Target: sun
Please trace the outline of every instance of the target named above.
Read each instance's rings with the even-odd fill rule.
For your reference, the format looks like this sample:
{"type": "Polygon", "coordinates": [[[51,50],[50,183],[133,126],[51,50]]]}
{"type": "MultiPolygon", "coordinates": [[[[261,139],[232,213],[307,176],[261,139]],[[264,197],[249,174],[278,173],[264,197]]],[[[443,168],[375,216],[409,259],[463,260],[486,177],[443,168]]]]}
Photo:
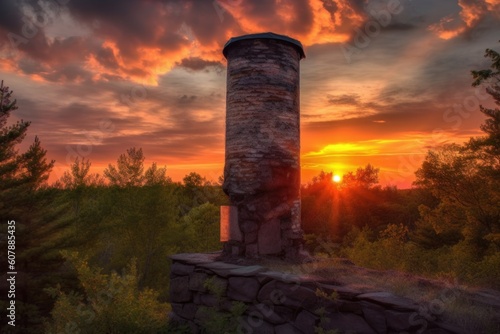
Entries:
{"type": "Polygon", "coordinates": [[[341,180],[341,176],[337,175],[334,175],[332,178],[332,179],[335,183],[339,183],[341,180]]]}

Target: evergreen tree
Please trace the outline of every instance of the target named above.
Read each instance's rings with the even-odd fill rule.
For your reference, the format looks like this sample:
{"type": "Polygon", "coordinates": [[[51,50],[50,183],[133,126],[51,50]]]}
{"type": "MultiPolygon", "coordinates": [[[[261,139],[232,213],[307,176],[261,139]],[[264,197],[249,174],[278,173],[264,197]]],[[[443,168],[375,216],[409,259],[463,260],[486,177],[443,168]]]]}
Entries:
{"type": "Polygon", "coordinates": [[[33,144],[29,148],[21,157],[21,163],[24,170],[21,175],[23,183],[27,185],[30,191],[34,191],[45,185],[55,162],[54,159],[47,163],[46,155],[47,151],[41,147],[41,143],[37,136],[36,136],[33,144]]]}
{"type": "MultiPolygon", "coordinates": [[[[500,108],[491,109],[481,106],[480,110],[487,118],[481,126],[481,130],[487,135],[485,136],[471,139],[468,148],[477,152],[483,159],[486,163],[486,167],[496,178],[500,178],[500,108]]],[[[488,83],[487,92],[493,99],[498,106],[500,106],[500,53],[491,49],[486,49],[485,57],[491,59],[492,63],[490,69],[475,71],[471,71],[474,81],[472,85],[474,87],[488,83]]]]}
{"type": "Polygon", "coordinates": [[[20,185],[21,183],[18,177],[21,167],[21,158],[16,147],[25,137],[30,123],[22,120],[17,122],[13,125],[7,126],[7,120],[12,111],[18,110],[17,101],[12,98],[13,92],[9,90],[9,87],[4,86],[3,79],[0,84],[0,213],[3,218],[9,213],[15,201],[15,196],[10,190],[20,185]]]}
{"type": "Polygon", "coordinates": [[[117,166],[109,164],[107,169],[104,170],[104,176],[109,180],[110,184],[120,187],[135,186],[141,186],[144,181],[144,168],[143,164],[145,158],[141,148],[137,149],[134,147],[127,150],[126,154],[121,154],[117,161],[117,166]]]}
{"type": "MultiPolygon", "coordinates": [[[[15,269],[18,273],[16,284],[16,303],[20,315],[16,321],[15,331],[19,333],[39,333],[43,315],[48,313],[51,307],[41,291],[47,282],[60,280],[61,261],[57,248],[60,241],[52,231],[58,228],[57,224],[52,224],[54,217],[60,215],[60,211],[54,208],[48,208],[55,198],[53,190],[45,188],[51,170],[55,161],[47,161],[46,156],[47,151],[42,148],[40,140],[37,136],[26,152],[20,153],[16,147],[25,138],[30,122],[22,120],[8,126],[7,121],[12,112],[18,109],[16,101],[13,97],[13,92],[1,81],[0,86],[0,216],[2,220],[1,231],[6,231],[5,225],[7,219],[16,221],[16,258],[15,269]]],[[[7,268],[4,261],[8,258],[5,253],[7,247],[2,246],[0,252],[0,267],[7,268]]]]}

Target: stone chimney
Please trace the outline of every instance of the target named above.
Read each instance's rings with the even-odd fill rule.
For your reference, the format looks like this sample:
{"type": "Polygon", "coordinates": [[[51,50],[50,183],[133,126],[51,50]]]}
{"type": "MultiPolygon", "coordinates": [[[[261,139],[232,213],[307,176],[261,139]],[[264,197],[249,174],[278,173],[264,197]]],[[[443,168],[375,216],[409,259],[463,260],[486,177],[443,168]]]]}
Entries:
{"type": "Polygon", "coordinates": [[[278,256],[293,260],[298,258],[302,245],[302,234],[300,216],[300,91],[300,60],[306,56],[300,42],[289,37],[272,33],[261,33],[231,38],[224,47],[223,53],[227,60],[226,137],[224,180],[223,189],[230,198],[231,208],[225,208],[225,217],[230,217],[233,231],[224,246],[224,254],[229,255],[256,258],[262,255],[278,256]]]}

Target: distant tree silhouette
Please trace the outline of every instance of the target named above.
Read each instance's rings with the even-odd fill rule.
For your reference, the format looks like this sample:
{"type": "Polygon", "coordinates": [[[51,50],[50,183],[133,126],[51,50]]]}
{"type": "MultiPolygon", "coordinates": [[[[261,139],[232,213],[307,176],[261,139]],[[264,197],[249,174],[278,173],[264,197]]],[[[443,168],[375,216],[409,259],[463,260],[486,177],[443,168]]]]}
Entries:
{"type": "Polygon", "coordinates": [[[117,166],[110,164],[108,166],[104,171],[104,176],[109,180],[110,184],[121,187],[134,186],[139,186],[143,184],[144,178],[143,171],[144,173],[144,165],[143,165],[145,158],[142,151],[142,148],[137,149],[134,147],[127,150],[126,154],[121,154],[117,161],[117,166]]]}
{"type": "Polygon", "coordinates": [[[355,173],[351,172],[346,173],[343,177],[342,183],[344,187],[355,187],[370,188],[379,183],[378,174],[380,168],[374,168],[371,164],[367,164],[364,168],[360,167],[357,169],[355,173]]]}

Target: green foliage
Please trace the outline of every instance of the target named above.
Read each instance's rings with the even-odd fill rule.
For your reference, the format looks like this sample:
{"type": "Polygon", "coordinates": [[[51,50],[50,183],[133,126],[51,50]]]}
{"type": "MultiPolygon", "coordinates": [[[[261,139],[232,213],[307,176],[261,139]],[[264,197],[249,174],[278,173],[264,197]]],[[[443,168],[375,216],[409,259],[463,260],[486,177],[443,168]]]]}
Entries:
{"type": "Polygon", "coordinates": [[[162,297],[166,296],[168,286],[164,283],[168,281],[169,268],[165,260],[169,254],[175,253],[181,250],[182,244],[186,242],[184,228],[179,222],[177,200],[174,187],[158,185],[138,187],[110,188],[104,189],[102,201],[106,204],[99,223],[85,226],[81,229],[88,229],[90,233],[97,232],[94,237],[96,244],[86,253],[97,263],[108,270],[118,270],[124,267],[131,257],[136,257],[138,261],[138,270],[140,274],[140,286],[146,286],[158,289],[162,292],[162,297]]]}
{"type": "Polygon", "coordinates": [[[89,173],[91,165],[91,163],[88,159],[82,158],[77,157],[70,167],[70,171],[65,171],[59,181],[61,185],[61,188],[74,190],[84,188],[82,187],[87,187],[104,186],[104,181],[100,175],[98,174],[89,173]]]}
{"type": "Polygon", "coordinates": [[[143,171],[144,173],[144,168],[143,163],[145,158],[141,148],[137,150],[134,147],[127,150],[126,154],[121,154],[117,161],[117,166],[110,164],[108,166],[104,171],[104,175],[111,184],[119,187],[134,186],[139,186],[143,184],[144,178],[143,171]]]}
{"type": "Polygon", "coordinates": [[[166,166],[159,168],[157,166],[155,162],[153,162],[151,166],[145,171],[144,176],[145,185],[147,186],[160,185],[166,185],[172,182],[170,178],[166,174],[166,166]]]}
{"type": "MultiPolygon", "coordinates": [[[[18,109],[16,101],[13,97],[13,93],[1,81],[0,86],[0,216],[2,220],[0,224],[2,242],[7,239],[5,235],[7,220],[15,220],[16,254],[15,270],[23,274],[18,277],[16,284],[16,304],[19,308],[17,312],[25,311],[25,316],[19,316],[16,320],[16,327],[8,329],[14,333],[39,333],[42,318],[52,306],[44,297],[40,291],[46,282],[50,284],[63,281],[68,277],[61,266],[61,259],[51,251],[60,247],[65,241],[60,235],[61,224],[55,223],[47,218],[61,216],[60,208],[52,207],[56,195],[54,191],[45,186],[54,162],[46,159],[46,150],[42,148],[41,142],[38,136],[23,154],[19,152],[17,146],[21,144],[26,135],[30,122],[21,120],[7,127],[7,122],[12,112],[18,109]],[[47,270],[52,275],[39,275],[47,270]]],[[[3,242],[0,248],[0,264],[2,268],[7,268],[7,248],[3,242]]]]}
{"type": "Polygon", "coordinates": [[[35,190],[40,188],[48,180],[51,169],[52,170],[55,160],[48,162],[45,157],[47,151],[41,147],[41,141],[36,136],[34,142],[30,147],[21,157],[22,165],[24,168],[24,172],[21,174],[24,182],[29,186],[30,190],[35,190]]]}
{"type": "Polygon", "coordinates": [[[200,307],[200,315],[203,324],[202,333],[210,334],[223,333],[236,333],[241,321],[241,317],[247,309],[247,304],[240,302],[232,302],[229,312],[222,310],[222,304],[226,290],[226,284],[224,284],[222,280],[215,276],[209,277],[211,278],[206,279],[203,285],[208,291],[212,295],[216,296],[218,301],[216,307],[206,307],[204,306],[200,307]]]}
{"type": "Polygon", "coordinates": [[[167,314],[170,309],[168,305],[157,301],[158,294],[150,289],[138,289],[138,274],[135,260],[131,262],[126,271],[121,276],[114,272],[110,274],[103,274],[101,269],[89,266],[88,261],[75,254],[65,253],[64,255],[75,268],[83,291],[82,293],[74,292],[65,293],[59,287],[47,290],[52,296],[56,297],[56,302],[52,311],[52,321],[46,325],[46,333],[74,332],[85,333],[155,333],[166,332],[167,314]]]}
{"type": "Polygon", "coordinates": [[[364,168],[360,167],[357,169],[355,173],[351,172],[346,173],[343,177],[342,182],[342,187],[353,187],[370,188],[376,185],[379,181],[378,176],[379,168],[374,168],[371,164],[367,164],[364,168]]]}
{"type": "MultiPolygon", "coordinates": [[[[489,247],[494,246],[500,252],[500,244],[497,237],[500,232],[500,109],[488,109],[481,107],[481,111],[487,117],[481,127],[486,136],[472,138],[465,145],[446,145],[428,153],[420,169],[416,172],[417,180],[415,184],[420,187],[429,190],[439,201],[437,205],[432,207],[422,206],[421,211],[422,220],[427,226],[432,225],[437,234],[441,233],[460,232],[473,253],[483,255],[489,247]]],[[[498,63],[499,53],[487,48],[485,57],[492,59],[491,70],[471,71],[474,79],[473,86],[477,86],[490,81],[490,85],[486,90],[500,106],[500,68],[498,63]]]]}
{"type": "Polygon", "coordinates": [[[410,241],[402,241],[400,227],[396,227],[397,233],[393,233],[395,228],[393,225],[383,232],[384,237],[373,240],[369,237],[370,231],[366,230],[358,233],[350,244],[343,247],[342,253],[358,265],[381,270],[391,269],[437,277],[450,277],[464,283],[500,288],[497,278],[500,273],[498,264],[500,260],[500,253],[491,246],[485,253],[489,255],[482,256],[475,251],[476,245],[465,239],[452,246],[444,246],[433,249],[426,249],[410,241]]]}
{"type": "Polygon", "coordinates": [[[20,158],[15,146],[22,142],[25,136],[30,123],[22,120],[10,126],[6,126],[7,120],[13,110],[14,111],[18,109],[16,100],[13,100],[12,91],[4,85],[2,80],[0,84],[0,190],[3,192],[8,189],[13,187],[19,185],[19,180],[17,180],[17,176],[21,167],[20,164],[20,158]]]}
{"type": "Polygon", "coordinates": [[[217,206],[229,204],[227,195],[222,190],[221,184],[213,183],[209,182],[203,177],[197,173],[192,172],[185,176],[183,180],[183,185],[181,193],[181,202],[180,206],[182,214],[186,214],[193,208],[208,202],[217,205],[217,206]]]}
{"type": "Polygon", "coordinates": [[[47,162],[45,157],[47,152],[41,146],[41,142],[36,136],[34,142],[25,153],[20,154],[15,147],[22,142],[26,135],[30,122],[18,121],[14,125],[6,126],[8,118],[12,112],[18,109],[16,100],[13,100],[12,91],[1,82],[0,85],[0,215],[14,218],[23,217],[15,211],[22,207],[26,210],[34,204],[31,198],[33,192],[43,186],[47,180],[54,163],[54,161],[47,162]]]}
{"type": "Polygon", "coordinates": [[[217,298],[220,304],[221,301],[223,296],[226,291],[226,285],[222,283],[222,281],[215,276],[213,276],[209,278],[203,283],[204,289],[205,287],[208,291],[208,292],[217,297],[217,298]]]}
{"type": "Polygon", "coordinates": [[[220,241],[220,210],[218,206],[208,202],[193,208],[183,217],[183,220],[189,240],[197,240],[197,242],[189,246],[189,252],[203,252],[216,251],[222,248],[220,241]]]}
{"type": "MultiPolygon", "coordinates": [[[[315,326],[314,329],[314,333],[317,334],[337,334],[340,332],[337,330],[331,329],[326,331],[325,327],[329,325],[331,319],[327,318],[326,313],[327,315],[325,308],[321,307],[315,310],[315,314],[319,316],[319,326],[315,326]]],[[[323,297],[322,295],[318,295],[318,290],[316,290],[316,295],[323,297]]],[[[320,292],[320,294],[324,294],[324,292],[320,292]]]]}
{"type": "Polygon", "coordinates": [[[315,292],[315,295],[325,300],[334,302],[338,300],[339,296],[337,292],[335,291],[333,291],[329,294],[328,294],[324,291],[318,288],[317,288],[315,292]]]}

